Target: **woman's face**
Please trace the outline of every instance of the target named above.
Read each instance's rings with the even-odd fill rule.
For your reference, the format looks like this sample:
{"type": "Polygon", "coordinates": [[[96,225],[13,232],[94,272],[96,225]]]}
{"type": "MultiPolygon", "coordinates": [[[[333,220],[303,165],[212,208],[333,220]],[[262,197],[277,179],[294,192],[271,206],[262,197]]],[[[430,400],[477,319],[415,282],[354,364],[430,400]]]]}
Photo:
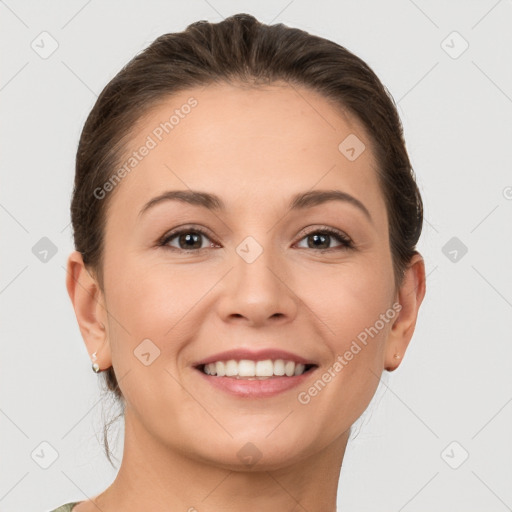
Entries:
{"type": "Polygon", "coordinates": [[[104,296],[107,348],[101,352],[100,367],[113,365],[125,399],[127,427],[147,441],[147,450],[168,448],[207,463],[238,468],[251,460],[269,468],[304,459],[338,442],[366,408],[395,349],[390,341],[391,326],[399,315],[389,242],[388,219],[369,140],[360,122],[335,110],[323,97],[307,89],[280,85],[255,90],[222,84],[179,93],[155,108],[139,122],[124,162],[128,163],[108,206],[104,249],[104,296]],[[204,374],[201,363],[246,360],[250,363],[209,366],[209,372],[288,372],[301,361],[315,366],[300,376],[275,376],[262,379],[204,374]],[[162,199],[148,206],[151,201],[173,191],[182,191],[181,199],[162,199]]]}

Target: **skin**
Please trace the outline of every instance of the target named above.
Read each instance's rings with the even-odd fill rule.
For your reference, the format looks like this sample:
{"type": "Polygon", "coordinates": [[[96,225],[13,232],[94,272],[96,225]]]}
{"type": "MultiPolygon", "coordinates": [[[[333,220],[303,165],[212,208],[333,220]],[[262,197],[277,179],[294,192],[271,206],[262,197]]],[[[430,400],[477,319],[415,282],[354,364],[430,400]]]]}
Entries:
{"type": "Polygon", "coordinates": [[[178,511],[335,511],[340,470],[351,426],[368,406],[384,370],[393,371],[400,363],[412,336],[425,290],[425,268],[420,254],[412,258],[401,289],[395,287],[384,198],[377,181],[376,164],[365,128],[353,117],[336,109],[316,92],[280,83],[261,89],[219,84],[187,91],[166,99],[136,125],[130,150],[138,149],[155,128],[193,95],[199,103],[117,186],[109,204],[104,245],[104,291],[77,251],[69,255],[67,287],[88,352],[97,352],[100,369],[114,368],[126,401],[123,463],[115,480],[105,492],[76,506],[75,511],[178,511]],[[315,361],[319,366],[303,385],[270,398],[251,399],[231,396],[206,383],[191,364],[216,352],[237,348],[281,348],[315,361]],[[298,402],[297,393],[308,389],[365,328],[373,325],[396,302],[402,308],[307,405],[298,402]],[[162,202],[139,217],[143,205],[164,191],[189,189],[217,194],[227,205],[224,213],[176,201],[162,202]],[[349,202],[332,201],[299,211],[290,211],[287,206],[293,194],[322,189],[342,190],[363,202],[373,220],[349,202]],[[168,243],[174,250],[156,245],[159,239],[174,228],[193,224],[210,234],[198,239],[203,248],[187,253],[178,236],[168,243]],[[337,229],[354,241],[355,249],[348,249],[332,236],[319,248],[307,242],[325,226],[337,229]],[[355,161],[349,161],[337,147],[350,134],[355,134],[367,147],[355,161]],[[138,345],[148,337],[160,349],[160,355],[147,367],[133,354],[138,345]],[[235,250],[248,235],[252,236],[264,250],[250,265],[235,250]],[[249,442],[257,448],[260,459],[249,468],[237,454],[249,442]]]}

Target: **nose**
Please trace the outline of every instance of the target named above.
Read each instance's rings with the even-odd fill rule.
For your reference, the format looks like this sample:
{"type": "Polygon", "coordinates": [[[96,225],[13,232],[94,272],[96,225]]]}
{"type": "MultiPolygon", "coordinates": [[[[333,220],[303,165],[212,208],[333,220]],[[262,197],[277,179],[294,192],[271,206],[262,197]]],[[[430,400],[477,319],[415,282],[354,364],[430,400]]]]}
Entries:
{"type": "Polygon", "coordinates": [[[225,322],[235,322],[255,327],[288,323],[294,319],[298,311],[299,298],[294,290],[290,269],[286,264],[284,256],[277,253],[270,248],[265,247],[259,255],[253,260],[255,250],[260,251],[253,243],[245,246],[241,244],[233,256],[231,271],[226,275],[222,293],[218,296],[217,309],[225,322]]]}

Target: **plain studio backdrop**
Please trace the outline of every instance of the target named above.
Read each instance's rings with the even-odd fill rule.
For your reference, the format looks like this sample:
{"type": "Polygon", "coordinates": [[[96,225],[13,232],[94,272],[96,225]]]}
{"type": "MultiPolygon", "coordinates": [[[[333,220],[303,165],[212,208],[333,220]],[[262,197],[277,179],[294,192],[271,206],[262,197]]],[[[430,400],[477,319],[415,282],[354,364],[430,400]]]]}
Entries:
{"type": "MultiPolygon", "coordinates": [[[[451,1],[403,0],[381,1],[227,1],[223,0],[107,2],[81,0],[44,2],[7,0],[0,3],[2,57],[0,78],[1,124],[1,173],[0,216],[2,228],[0,290],[1,311],[0,511],[43,512],[71,500],[85,500],[105,489],[117,474],[102,454],[102,422],[117,412],[101,396],[65,287],[67,255],[73,250],[69,208],[74,172],[74,158],[81,128],[100,91],[124,64],[161,34],[184,30],[188,24],[202,19],[217,22],[237,12],[248,12],[267,24],[280,22],[338,42],[367,62],[394,96],[403,123],[407,146],[425,204],[425,224],[419,247],[426,260],[427,294],[420,311],[416,331],[400,368],[392,374],[384,373],[375,398],[355,426],[342,469],[337,505],[344,512],[477,512],[512,511],[512,226],[512,4],[511,0],[451,1]]],[[[121,458],[123,431],[115,426],[111,439],[116,456],[121,458]]]]}

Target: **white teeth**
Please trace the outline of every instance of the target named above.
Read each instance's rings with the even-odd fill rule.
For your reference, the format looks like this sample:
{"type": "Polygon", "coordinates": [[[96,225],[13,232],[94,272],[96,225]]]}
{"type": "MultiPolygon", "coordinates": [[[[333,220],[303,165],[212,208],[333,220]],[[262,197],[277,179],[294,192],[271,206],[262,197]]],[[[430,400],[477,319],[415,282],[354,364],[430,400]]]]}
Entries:
{"type": "Polygon", "coordinates": [[[305,371],[305,365],[291,361],[286,361],[281,359],[273,360],[268,359],[263,361],[243,360],[238,361],[232,360],[215,362],[204,365],[204,373],[208,375],[212,375],[241,378],[268,378],[274,376],[289,376],[287,377],[302,375],[305,371]]]}
{"type": "Polygon", "coordinates": [[[238,364],[238,375],[241,377],[254,377],[255,375],[255,362],[250,360],[241,360],[238,364]]]}
{"type": "Polygon", "coordinates": [[[298,364],[295,366],[294,375],[301,375],[303,372],[304,374],[305,367],[306,366],[302,364],[298,364]]]}
{"type": "Polygon", "coordinates": [[[274,361],[274,375],[279,376],[284,376],[285,374],[285,362],[281,359],[277,359],[279,360],[274,361]]]}
{"type": "MultiPolygon", "coordinates": [[[[225,375],[229,377],[238,375],[238,366],[237,362],[233,360],[230,360],[225,363],[225,375]]],[[[212,363],[207,366],[215,365],[214,367],[216,368],[216,363],[212,363]]]]}
{"type": "Polygon", "coordinates": [[[216,364],[215,362],[216,370],[216,375],[219,376],[225,376],[226,374],[225,362],[218,362],[216,364]]]}
{"type": "Polygon", "coordinates": [[[267,377],[272,376],[274,373],[274,363],[270,360],[266,360],[262,361],[258,361],[256,364],[255,374],[256,376],[267,377]]]}
{"type": "Polygon", "coordinates": [[[294,374],[295,367],[295,363],[291,361],[287,361],[285,364],[285,374],[288,376],[293,376],[294,374]]]}

